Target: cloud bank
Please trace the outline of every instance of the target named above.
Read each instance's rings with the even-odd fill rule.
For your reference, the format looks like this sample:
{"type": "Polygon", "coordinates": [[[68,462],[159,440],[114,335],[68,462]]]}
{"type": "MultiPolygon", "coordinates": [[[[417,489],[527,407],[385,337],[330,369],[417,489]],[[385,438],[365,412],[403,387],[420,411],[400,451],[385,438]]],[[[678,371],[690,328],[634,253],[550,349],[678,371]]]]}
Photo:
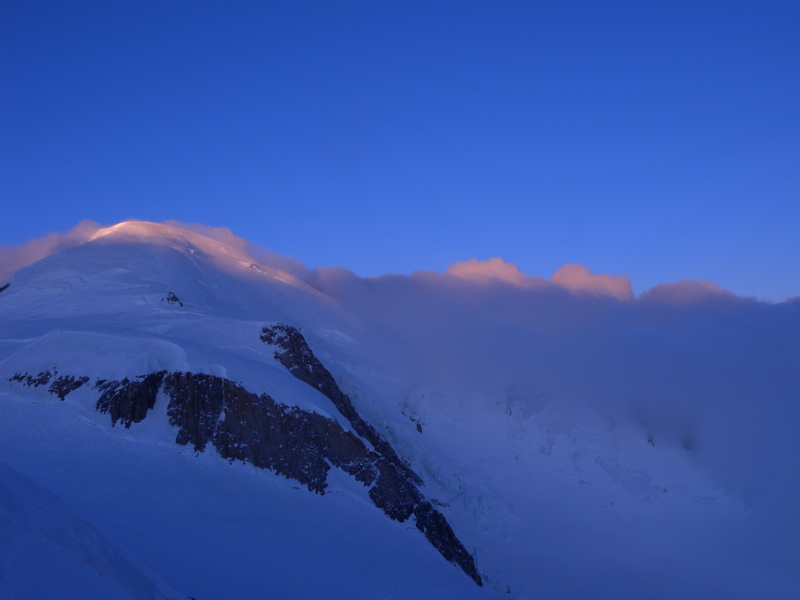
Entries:
{"type": "MultiPolygon", "coordinates": [[[[372,355],[420,389],[438,390],[469,404],[507,393],[534,406],[546,402],[587,406],[612,422],[618,418],[634,418],[657,444],[678,448],[691,447],[694,460],[713,479],[748,503],[778,503],[800,493],[800,478],[780,475],[800,470],[800,401],[800,302],[772,304],[739,297],[708,281],[681,281],[657,286],[637,297],[625,275],[595,274],[581,265],[565,265],[549,279],[525,275],[515,266],[495,257],[487,261],[470,260],[453,265],[444,273],[422,271],[364,279],[340,267],[310,271],[308,282],[335,299],[364,324],[361,342],[372,349],[372,355]]],[[[787,505],[774,513],[786,515],[787,505]]]]}

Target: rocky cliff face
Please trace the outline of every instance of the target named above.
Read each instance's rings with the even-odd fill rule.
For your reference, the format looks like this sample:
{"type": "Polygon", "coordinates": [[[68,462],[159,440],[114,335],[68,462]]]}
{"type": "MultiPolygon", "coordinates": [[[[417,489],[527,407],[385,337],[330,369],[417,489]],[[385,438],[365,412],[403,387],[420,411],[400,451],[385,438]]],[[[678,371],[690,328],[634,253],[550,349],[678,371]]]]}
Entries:
{"type": "Polygon", "coordinates": [[[155,405],[156,399],[165,371],[135,377],[132,381],[126,378],[120,381],[97,380],[94,387],[102,392],[96,404],[96,409],[103,413],[109,413],[112,419],[112,423],[122,422],[128,428],[133,423],[141,422],[155,405]]]}
{"type": "Polygon", "coordinates": [[[238,384],[224,378],[188,373],[171,373],[165,378],[164,390],[169,397],[168,413],[171,424],[178,428],[176,443],[190,444],[200,452],[210,443],[222,457],[251,463],[258,467],[269,469],[299,482],[315,492],[324,493],[327,487],[327,474],[332,466],[340,468],[365,484],[375,480],[374,458],[360,439],[330,418],[278,403],[266,394],[257,395],[248,391],[238,384]]]}
{"type": "Polygon", "coordinates": [[[302,335],[295,327],[278,324],[271,327],[263,327],[260,338],[263,342],[275,347],[274,356],[290,373],[300,380],[316,389],[333,402],[339,411],[351,424],[354,430],[388,460],[410,480],[417,485],[423,484],[421,478],[402,461],[388,442],[378,434],[376,430],[362,419],[353,406],[350,398],[341,391],[331,374],[319,361],[313,353],[302,335]]]}
{"type": "MultiPolygon", "coordinates": [[[[113,424],[120,423],[127,427],[142,421],[154,407],[161,393],[166,396],[169,422],[177,430],[176,443],[191,446],[199,453],[211,445],[222,457],[247,462],[297,481],[312,491],[323,494],[327,488],[327,474],[332,467],[340,468],[367,487],[369,496],[377,507],[391,518],[402,522],[412,518],[416,526],[447,560],[457,565],[480,586],[482,582],[473,558],[458,539],[445,518],[418,489],[422,481],[376,430],[359,416],[348,396],[341,391],[330,373],[317,359],[298,330],[285,324],[262,328],[261,340],[275,348],[274,356],[291,374],[327,396],[352,426],[350,432],[333,419],[278,402],[266,394],[253,394],[238,383],[222,377],[196,373],[160,371],[118,381],[98,380],[92,385],[100,392],[95,409],[110,416],[113,424]]],[[[23,373],[9,379],[27,386],[49,385],[48,390],[63,400],[66,395],[89,381],[87,377],[61,376],[45,371],[33,376],[23,373]]]]}
{"type": "Polygon", "coordinates": [[[43,371],[34,376],[27,374],[16,374],[7,380],[19,382],[28,387],[37,387],[49,384],[48,391],[57,396],[60,400],[64,400],[67,395],[80,387],[89,381],[89,377],[76,377],[68,375],[59,376],[55,368],[53,372],[47,371],[43,371]]]}
{"type": "Polygon", "coordinates": [[[349,397],[342,392],[329,372],[318,360],[299,331],[295,327],[279,324],[261,329],[261,340],[275,347],[274,357],[294,376],[323,393],[349,421],[356,432],[373,446],[374,465],[377,471],[377,480],[367,482],[370,487],[369,494],[374,503],[392,518],[401,522],[413,516],[417,527],[447,560],[460,566],[478,585],[482,585],[482,580],[476,569],[473,558],[465,549],[442,514],[433,507],[417,488],[423,480],[405,463],[401,460],[389,443],[371,426],[358,415],[349,397]]]}

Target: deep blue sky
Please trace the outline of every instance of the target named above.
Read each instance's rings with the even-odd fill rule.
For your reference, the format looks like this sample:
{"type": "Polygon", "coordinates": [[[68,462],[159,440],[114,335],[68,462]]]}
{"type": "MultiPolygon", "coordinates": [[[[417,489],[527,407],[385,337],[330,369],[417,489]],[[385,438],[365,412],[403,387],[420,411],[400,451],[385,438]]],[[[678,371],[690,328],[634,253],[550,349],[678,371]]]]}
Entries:
{"type": "Polygon", "coordinates": [[[637,291],[682,278],[710,279],[739,294],[779,300],[800,292],[800,1],[665,2],[435,2],[48,2],[9,0],[0,4],[0,153],[1,243],[17,244],[50,231],[65,231],[82,218],[109,224],[131,217],[157,221],[171,219],[227,227],[250,241],[302,260],[310,267],[342,265],[362,275],[444,269],[455,261],[501,256],[529,274],[548,276],[565,262],[580,262],[597,272],[628,273],[637,291]]]}

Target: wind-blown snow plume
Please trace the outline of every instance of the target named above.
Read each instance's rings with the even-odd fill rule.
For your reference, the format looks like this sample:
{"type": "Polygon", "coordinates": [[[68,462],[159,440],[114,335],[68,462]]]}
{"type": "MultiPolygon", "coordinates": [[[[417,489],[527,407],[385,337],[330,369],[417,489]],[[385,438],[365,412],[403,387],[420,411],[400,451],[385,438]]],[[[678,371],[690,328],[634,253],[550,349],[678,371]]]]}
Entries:
{"type": "Polygon", "coordinates": [[[85,242],[102,226],[94,221],[83,220],[66,233],[49,233],[42,237],[15,246],[0,245],[0,285],[9,281],[18,270],[50,255],[85,242]]]}
{"type": "Polygon", "coordinates": [[[248,254],[268,266],[280,269],[304,280],[309,277],[309,269],[300,261],[289,256],[282,255],[267,249],[258,246],[234,234],[230,229],[223,227],[214,227],[193,223],[186,223],[168,219],[164,224],[198,233],[248,254]]]}

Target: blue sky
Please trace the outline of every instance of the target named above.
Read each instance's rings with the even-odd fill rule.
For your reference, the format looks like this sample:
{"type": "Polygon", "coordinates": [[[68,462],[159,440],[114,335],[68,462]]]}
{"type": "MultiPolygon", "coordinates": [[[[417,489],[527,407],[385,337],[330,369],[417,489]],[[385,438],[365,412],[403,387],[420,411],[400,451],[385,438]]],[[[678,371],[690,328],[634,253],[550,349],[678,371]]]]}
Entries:
{"type": "Polygon", "coordinates": [[[65,231],[84,218],[109,225],[126,218],[185,221],[229,228],[241,237],[314,267],[340,265],[366,276],[419,269],[442,271],[456,261],[499,256],[531,275],[548,276],[564,263],[578,262],[597,272],[630,275],[635,291],[678,279],[709,279],[738,294],[777,300],[800,294],[800,4],[795,2],[46,2],[10,0],[0,6],[0,197],[4,206],[0,242],[12,246],[51,231],[65,231]]]}

